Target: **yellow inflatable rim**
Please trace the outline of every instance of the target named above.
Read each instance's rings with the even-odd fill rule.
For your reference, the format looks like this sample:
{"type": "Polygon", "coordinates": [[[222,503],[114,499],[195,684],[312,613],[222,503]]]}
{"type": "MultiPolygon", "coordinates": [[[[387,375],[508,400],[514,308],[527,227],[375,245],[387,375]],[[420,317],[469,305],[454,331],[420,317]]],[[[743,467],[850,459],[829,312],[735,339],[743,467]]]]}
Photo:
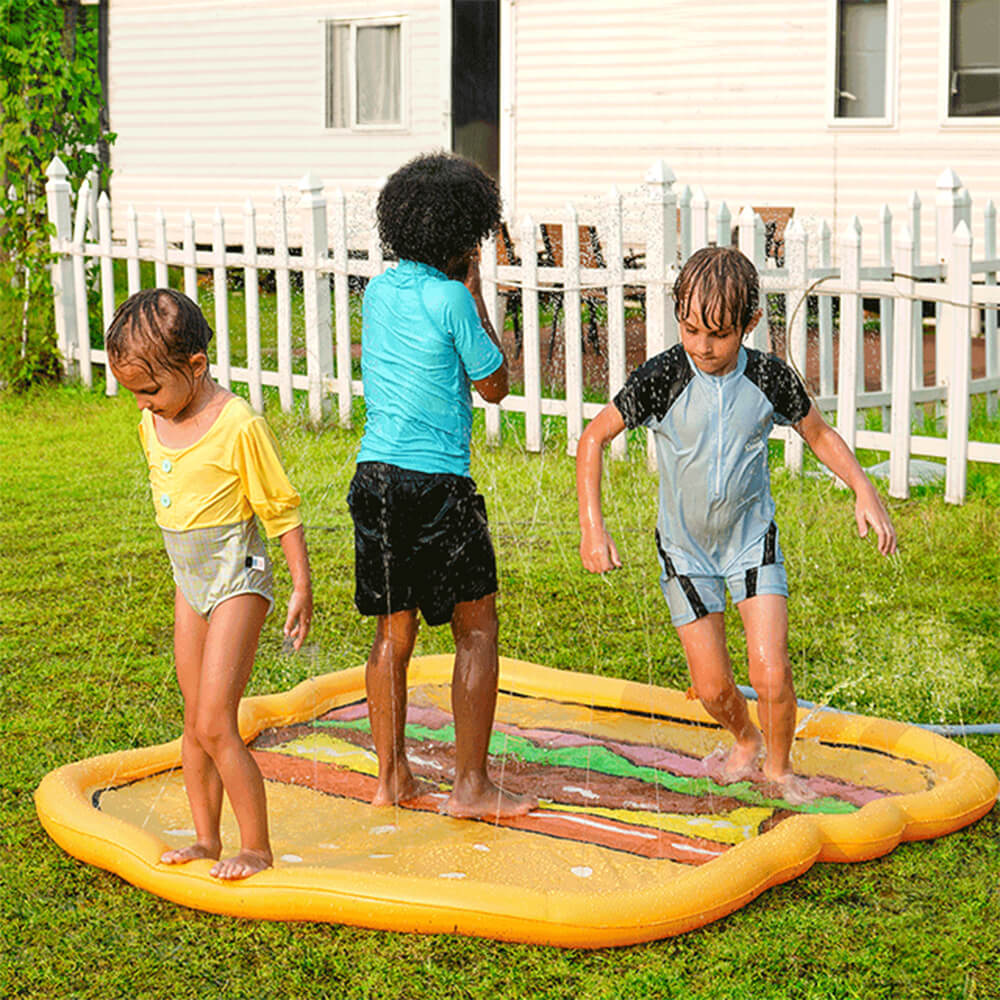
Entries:
{"type": "MultiPolygon", "coordinates": [[[[972,823],[990,810],[997,798],[999,781],[982,759],[948,739],[908,724],[862,716],[800,710],[801,738],[850,743],[931,766],[939,782],[930,790],[878,799],[847,815],[798,815],[701,866],[642,889],[608,897],[570,891],[556,894],[478,884],[474,880],[449,882],[374,873],[359,880],[356,873],[299,866],[278,866],[243,882],[225,883],[210,877],[206,861],[175,868],[158,863],[165,845],[159,838],[93,807],[93,792],[180,766],[180,740],[154,747],[118,752],[69,764],[47,774],[34,794],[41,824],[57,844],[82,861],[110,870],[133,884],[174,902],[211,912],[258,919],[327,921],[395,931],[454,932],[512,941],[592,948],[650,941],[696,928],[736,910],[770,887],[800,875],[816,861],[858,861],[883,856],[902,841],[936,837],[972,823]]],[[[502,657],[500,683],[503,690],[536,697],[646,713],[653,712],[695,722],[712,722],[701,707],[681,692],[631,682],[557,670],[502,657]]],[[[308,720],[364,697],[364,670],[360,667],[307,680],[288,692],[246,699],[241,705],[240,730],[248,742],[264,729],[308,720]]],[[[449,655],[415,658],[410,669],[410,685],[449,683],[454,660],[449,655]]]]}

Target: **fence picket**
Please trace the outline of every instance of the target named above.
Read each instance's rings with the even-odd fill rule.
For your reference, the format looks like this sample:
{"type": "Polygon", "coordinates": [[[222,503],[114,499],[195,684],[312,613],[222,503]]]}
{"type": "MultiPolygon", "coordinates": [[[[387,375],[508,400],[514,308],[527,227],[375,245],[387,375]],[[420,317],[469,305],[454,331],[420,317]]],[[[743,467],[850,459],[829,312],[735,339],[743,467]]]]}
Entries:
{"type": "Polygon", "coordinates": [[[293,404],[292,344],[292,321],[288,237],[287,203],[284,192],[278,187],[275,196],[273,212],[274,224],[274,240],[273,257],[275,286],[277,361],[277,376],[280,406],[286,412],[291,411],[293,404]]]}
{"type": "MultiPolygon", "coordinates": [[[[817,303],[818,336],[819,342],[819,373],[820,395],[824,397],[831,397],[834,393],[833,312],[833,298],[828,295],[819,295],[817,303]]],[[[821,272],[825,272],[832,266],[832,234],[829,224],[824,220],[819,229],[818,265],[821,272]]]]}
{"type": "Polygon", "coordinates": [[[249,199],[244,204],[244,285],[248,382],[250,404],[256,412],[263,412],[263,406],[259,296],[259,281],[255,207],[249,199]]]}
{"type": "Polygon", "coordinates": [[[889,495],[906,500],[909,496],[909,466],[911,442],[912,377],[913,355],[920,344],[914,328],[914,318],[919,308],[913,297],[915,282],[913,278],[916,262],[917,246],[908,226],[903,225],[895,244],[895,257],[897,272],[894,281],[899,294],[898,308],[895,315],[898,325],[899,334],[895,347],[896,363],[892,375],[891,432],[889,495]]]}
{"type": "Polygon", "coordinates": [[[343,427],[351,426],[351,352],[349,263],[347,239],[347,217],[346,196],[339,187],[333,194],[330,208],[333,226],[333,252],[334,314],[336,349],[336,389],[338,397],[338,418],[343,427]]]}
{"type": "Polygon", "coordinates": [[[231,386],[231,349],[229,327],[225,226],[224,220],[220,210],[216,208],[213,221],[213,288],[216,342],[217,346],[217,377],[221,385],[228,390],[231,386]]]}
{"type": "Polygon", "coordinates": [[[962,218],[955,229],[950,257],[948,288],[949,304],[942,310],[950,313],[949,329],[953,336],[949,360],[951,367],[948,383],[945,501],[955,504],[962,504],[966,494],[969,405],[970,359],[972,322],[972,237],[967,222],[962,218]]]}
{"type": "MultiPolygon", "coordinates": [[[[497,277],[497,254],[496,235],[491,233],[482,245],[480,264],[480,270],[482,293],[488,316],[498,337],[502,341],[505,318],[500,309],[500,295],[497,277]]],[[[492,446],[497,446],[501,443],[502,433],[502,425],[501,412],[499,404],[486,403],[485,408],[485,427],[487,443],[492,446]]]]}
{"type": "Polygon", "coordinates": [[[155,213],[154,226],[154,238],[155,242],[154,259],[154,284],[156,288],[167,288],[169,284],[167,260],[167,226],[165,216],[161,208],[157,208],[155,213]]]}
{"type": "MultiPolygon", "coordinates": [[[[103,331],[107,331],[112,321],[115,310],[114,268],[112,254],[111,205],[107,192],[101,192],[97,205],[100,252],[100,277],[103,331]]],[[[117,382],[109,365],[105,364],[105,393],[109,396],[117,395],[117,382]]]]}
{"type": "Polygon", "coordinates": [[[861,315],[860,274],[862,250],[861,226],[858,217],[854,216],[849,221],[841,240],[842,284],[850,291],[840,294],[840,320],[837,419],[837,430],[852,451],[856,449],[857,431],[858,362],[861,328],[861,315]]]}
{"type": "Polygon", "coordinates": [[[53,289],[57,349],[65,362],[69,363],[69,344],[76,341],[76,311],[74,299],[73,258],[61,248],[72,238],[72,226],[71,189],[67,179],[68,171],[60,159],[56,156],[48,166],[46,189],[48,218],[54,230],[50,243],[53,254],[50,272],[53,289]]]}
{"type": "Polygon", "coordinates": [[[524,373],[525,417],[525,448],[530,452],[540,452],[542,444],[541,412],[540,349],[538,263],[536,244],[536,226],[530,215],[524,219],[521,229],[521,271],[523,326],[523,342],[522,349],[524,373]]]}
{"type": "MultiPolygon", "coordinates": [[[[785,231],[785,259],[791,287],[786,300],[788,358],[805,382],[806,362],[807,312],[806,291],[808,284],[808,243],[806,231],[800,222],[793,217],[785,231]]],[[[785,438],[785,466],[798,474],[803,468],[803,440],[797,432],[789,431],[785,438]]]]}
{"type": "MultiPolygon", "coordinates": [[[[996,378],[1000,373],[1000,337],[998,337],[998,311],[996,307],[984,308],[983,323],[985,343],[985,374],[988,379],[996,378]]],[[[984,255],[987,260],[995,260],[997,253],[996,228],[997,224],[997,214],[994,202],[989,199],[984,211],[984,255]]],[[[994,390],[987,392],[987,412],[990,417],[996,416],[1000,392],[994,390]]],[[[983,281],[986,286],[995,286],[997,282],[997,269],[988,268],[983,281]]]]}
{"type": "Polygon", "coordinates": [[[76,343],[69,348],[75,353],[81,379],[88,388],[92,385],[92,372],[87,285],[86,280],[86,260],[83,249],[88,221],[88,210],[90,190],[89,178],[83,181],[77,197],[76,213],[73,236],[74,253],[73,258],[74,297],[76,308],[76,343]]]}
{"type": "MultiPolygon", "coordinates": [[[[328,384],[333,374],[333,357],[330,292],[329,281],[324,267],[328,256],[328,236],[326,202],[321,181],[310,173],[300,180],[302,225],[303,284],[309,413],[312,421],[317,424],[329,410],[328,384]]],[[[350,421],[350,363],[338,372],[337,382],[339,414],[342,423],[350,421]]],[[[342,318],[350,320],[343,313],[338,319],[338,357],[344,337],[340,323],[342,318]]],[[[346,258],[337,276],[346,280],[346,258]]],[[[349,321],[346,336],[349,353],[349,321]]]]}
{"type": "Polygon", "coordinates": [[[189,210],[185,214],[183,222],[183,277],[184,293],[196,303],[198,302],[198,290],[196,252],[196,224],[192,214],[189,210]]]}
{"type": "Polygon", "coordinates": [[[580,281],[579,225],[576,209],[572,204],[567,204],[563,234],[563,250],[565,297],[565,382],[567,429],[567,453],[575,457],[583,426],[582,321],[581,317],[582,297],[580,281]]]}
{"type": "MultiPolygon", "coordinates": [[[[622,200],[620,192],[613,187],[607,201],[608,224],[607,243],[607,270],[608,276],[607,299],[608,383],[608,397],[613,398],[625,383],[626,365],[624,283],[624,251],[622,227],[622,200]]],[[[611,457],[620,458],[626,455],[627,436],[621,433],[611,442],[610,451],[611,457]]]]}

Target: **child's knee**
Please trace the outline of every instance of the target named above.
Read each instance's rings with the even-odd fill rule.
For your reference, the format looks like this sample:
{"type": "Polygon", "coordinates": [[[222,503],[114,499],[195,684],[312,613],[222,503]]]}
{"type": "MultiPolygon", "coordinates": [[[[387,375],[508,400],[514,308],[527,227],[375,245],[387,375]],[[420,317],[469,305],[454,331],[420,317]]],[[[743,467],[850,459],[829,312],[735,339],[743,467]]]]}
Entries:
{"type": "Polygon", "coordinates": [[[792,696],[793,690],[790,666],[785,659],[779,657],[772,660],[762,661],[751,667],[750,674],[751,683],[760,700],[767,701],[776,701],[792,696]]]}

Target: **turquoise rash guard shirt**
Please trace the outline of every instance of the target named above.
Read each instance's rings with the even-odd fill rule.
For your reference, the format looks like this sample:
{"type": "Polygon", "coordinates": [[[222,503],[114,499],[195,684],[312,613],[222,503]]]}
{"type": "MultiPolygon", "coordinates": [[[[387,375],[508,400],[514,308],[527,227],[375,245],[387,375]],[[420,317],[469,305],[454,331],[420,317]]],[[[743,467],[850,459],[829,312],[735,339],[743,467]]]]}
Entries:
{"type": "Polygon", "coordinates": [[[493,374],[503,363],[503,354],[482,327],[473,297],[464,284],[423,263],[401,260],[397,266],[371,279],[363,299],[362,354],[362,378],[366,407],[366,423],[357,462],[382,462],[415,471],[469,476],[472,414],[470,383],[493,374]]]}
{"type": "Polygon", "coordinates": [[[796,371],[778,357],[741,346],[735,370],[720,376],[705,374],[694,365],[680,344],[652,358],[634,371],[613,401],[628,428],[646,426],[653,431],[659,469],[659,503],[657,529],[660,543],[678,575],[728,577],[760,563],[760,552],[776,508],[770,490],[767,442],[774,423],[793,425],[804,419],[812,403],[796,371]]]}

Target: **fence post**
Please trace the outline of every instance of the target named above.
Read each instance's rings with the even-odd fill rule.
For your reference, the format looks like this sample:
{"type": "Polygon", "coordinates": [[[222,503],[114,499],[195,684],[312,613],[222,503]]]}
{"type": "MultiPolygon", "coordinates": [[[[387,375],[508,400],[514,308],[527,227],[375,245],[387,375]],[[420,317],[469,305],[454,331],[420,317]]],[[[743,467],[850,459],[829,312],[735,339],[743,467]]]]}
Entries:
{"type": "MultiPolygon", "coordinates": [[[[677,327],[670,300],[671,275],[677,264],[677,197],[672,188],[676,175],[662,159],[651,166],[645,177],[646,196],[649,209],[648,236],[646,250],[646,347],[647,357],[653,357],[678,341],[677,327]]],[[[647,461],[651,469],[655,468],[656,460],[654,438],[651,431],[647,435],[647,461]]]]}
{"type": "MultiPolygon", "coordinates": [[[[492,232],[483,243],[480,262],[482,291],[487,312],[501,345],[503,340],[503,318],[499,304],[499,294],[497,272],[497,257],[496,234],[492,232]]],[[[500,446],[502,439],[502,418],[499,404],[485,403],[485,429],[487,445],[500,446]]]]}
{"type": "MultiPolygon", "coordinates": [[[[114,271],[112,253],[111,214],[111,204],[107,192],[101,192],[97,204],[99,238],[100,246],[100,275],[103,331],[107,331],[115,311],[114,271]]],[[[105,393],[109,396],[117,395],[117,382],[111,370],[110,363],[105,363],[105,393]]]]}
{"type": "MultiPolygon", "coordinates": [[[[806,293],[809,283],[808,260],[808,241],[806,232],[800,221],[793,217],[785,230],[786,262],[789,280],[789,290],[786,296],[786,314],[789,324],[787,350],[789,359],[805,383],[806,358],[807,308],[806,293]],[[796,302],[790,301],[794,295],[796,302]]],[[[798,434],[791,430],[785,437],[785,466],[795,473],[801,472],[803,463],[803,440],[798,434]]]]}
{"type": "Polygon", "coordinates": [[[258,272],[258,262],[255,206],[248,198],[244,206],[244,286],[246,333],[247,376],[250,404],[257,413],[263,412],[262,373],[258,272]]]}
{"type": "Polygon", "coordinates": [[[76,310],[76,331],[77,337],[75,346],[80,376],[84,384],[89,387],[92,385],[92,375],[88,297],[86,279],[86,259],[84,247],[88,220],[88,210],[90,190],[90,181],[86,178],[78,191],[73,236],[73,261],[74,295],[76,310]]]}
{"type": "Polygon", "coordinates": [[[46,189],[48,217],[55,230],[51,240],[51,247],[54,257],[51,267],[51,279],[53,287],[57,347],[63,361],[64,370],[69,371],[71,360],[69,353],[70,344],[76,344],[76,312],[72,262],[64,247],[72,239],[71,189],[67,180],[68,171],[60,159],[56,156],[48,166],[46,189]]]}
{"type": "MultiPolygon", "coordinates": [[[[987,305],[984,309],[985,363],[985,374],[987,378],[995,378],[1000,372],[1000,340],[998,340],[998,310],[996,306],[987,305]]],[[[984,211],[984,254],[987,260],[993,260],[997,255],[996,232],[997,212],[993,201],[989,200],[984,211]]],[[[987,412],[990,417],[996,416],[999,393],[993,390],[987,393],[987,412]]],[[[997,286],[997,270],[987,270],[984,280],[986,286],[997,286]]]]}
{"type": "MultiPolygon", "coordinates": [[[[347,213],[346,197],[342,189],[338,188],[334,192],[332,200],[334,287],[334,313],[336,356],[336,389],[338,397],[338,418],[342,427],[350,427],[352,399],[351,368],[350,292],[347,213]]],[[[327,290],[327,310],[329,307],[329,294],[327,290]]],[[[323,279],[328,290],[328,283],[324,275],[323,279]]]]}
{"type": "Polygon", "coordinates": [[[291,412],[294,399],[293,386],[291,329],[292,325],[288,239],[287,207],[285,193],[278,187],[275,194],[274,209],[274,271],[276,295],[276,327],[278,383],[280,407],[285,412],[291,412]]]}
{"type": "Polygon", "coordinates": [[[914,299],[915,283],[913,279],[916,263],[916,243],[908,226],[904,224],[895,242],[895,258],[898,271],[894,279],[899,302],[895,317],[899,334],[895,339],[895,364],[892,375],[889,495],[903,500],[909,497],[909,469],[911,444],[912,380],[913,354],[920,341],[915,335],[914,318],[920,312],[919,305],[914,299]]]}
{"type": "MultiPolygon", "coordinates": [[[[327,238],[326,205],[322,182],[310,173],[300,181],[303,247],[303,279],[309,410],[311,420],[317,424],[329,410],[329,400],[326,394],[326,386],[333,374],[330,289],[327,275],[318,271],[327,261],[327,238]]],[[[341,421],[350,419],[350,369],[348,364],[347,371],[338,373],[338,388],[341,421]]]]}
{"type": "Polygon", "coordinates": [[[847,225],[841,239],[841,268],[842,286],[852,290],[841,294],[840,317],[837,422],[837,430],[853,453],[856,447],[858,372],[858,361],[861,321],[860,273],[862,245],[860,220],[854,215],[847,225]]]}
{"type": "Polygon", "coordinates": [[[139,255],[138,218],[134,205],[130,203],[127,209],[126,248],[127,290],[129,297],[141,289],[141,271],[139,255]]]}
{"type": "MultiPolygon", "coordinates": [[[[936,251],[938,262],[943,268],[944,280],[950,280],[949,264],[953,245],[953,234],[964,212],[961,180],[953,170],[948,167],[937,179],[936,214],[936,251]]],[[[935,370],[934,385],[942,385],[946,380],[946,373],[951,370],[950,351],[953,338],[948,325],[951,314],[938,303],[935,310],[935,370]]]]}
{"type": "MultiPolygon", "coordinates": [[[[833,314],[833,300],[830,295],[820,294],[817,299],[820,396],[831,397],[834,392],[833,314]]],[[[832,267],[832,233],[827,221],[823,220],[819,229],[818,242],[818,267],[823,270],[832,267]]]]}
{"type": "Polygon", "coordinates": [[[962,504],[966,494],[968,440],[972,300],[972,236],[968,225],[963,218],[955,229],[949,269],[947,312],[951,314],[949,325],[954,337],[950,357],[951,368],[947,378],[947,444],[945,498],[947,503],[962,504]]]}
{"type": "Polygon", "coordinates": [[[213,221],[213,250],[215,261],[213,265],[213,294],[215,305],[215,327],[217,359],[217,377],[224,388],[229,389],[231,385],[231,349],[229,329],[228,296],[228,286],[226,264],[226,244],[224,220],[219,208],[216,208],[213,221]]]}
{"type": "Polygon", "coordinates": [[[565,381],[567,424],[567,453],[575,457],[583,426],[582,323],[581,319],[582,297],[581,289],[578,216],[575,207],[567,203],[563,235],[563,255],[565,299],[565,381]]]}
{"type": "Polygon", "coordinates": [[[535,222],[528,215],[523,221],[521,229],[522,244],[521,248],[522,308],[524,329],[523,340],[523,353],[525,408],[525,447],[528,452],[540,452],[542,445],[541,410],[538,265],[535,236],[535,222]]]}

